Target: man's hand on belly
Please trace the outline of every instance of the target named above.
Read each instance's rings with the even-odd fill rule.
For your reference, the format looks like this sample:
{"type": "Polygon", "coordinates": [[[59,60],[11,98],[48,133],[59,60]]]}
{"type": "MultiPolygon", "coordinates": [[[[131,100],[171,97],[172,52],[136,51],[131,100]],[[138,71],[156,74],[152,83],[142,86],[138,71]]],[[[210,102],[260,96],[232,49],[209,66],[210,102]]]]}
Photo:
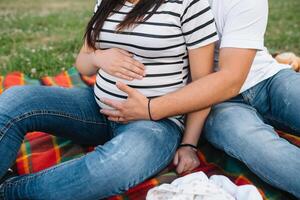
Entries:
{"type": "Polygon", "coordinates": [[[117,122],[125,122],[140,120],[149,120],[148,103],[148,98],[146,97],[135,89],[131,88],[125,84],[123,83],[117,82],[116,86],[122,91],[128,94],[128,98],[126,100],[122,101],[113,100],[105,98],[101,98],[102,104],[103,103],[115,109],[116,110],[106,109],[101,109],[100,112],[105,115],[107,115],[109,120],[117,122]]]}

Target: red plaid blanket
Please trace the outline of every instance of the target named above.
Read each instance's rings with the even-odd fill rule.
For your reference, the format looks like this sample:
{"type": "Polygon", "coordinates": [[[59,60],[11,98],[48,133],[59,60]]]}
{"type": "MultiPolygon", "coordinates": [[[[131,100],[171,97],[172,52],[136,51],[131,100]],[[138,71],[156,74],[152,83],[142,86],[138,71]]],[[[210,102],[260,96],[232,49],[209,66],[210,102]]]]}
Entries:
{"type": "MultiPolygon", "coordinates": [[[[42,132],[28,133],[21,147],[15,166],[19,174],[24,174],[33,173],[68,160],[81,156],[92,149],[92,147],[88,148],[77,145],[66,139],[52,136],[42,132]]],[[[265,183],[250,171],[244,164],[220,151],[214,148],[204,140],[199,147],[198,155],[202,165],[193,171],[203,171],[209,176],[215,174],[221,174],[227,176],[237,185],[250,184],[254,184],[259,190],[265,199],[275,200],[288,199],[294,198],[284,192],[274,188],[265,183]]],[[[40,84],[50,86],[57,85],[65,87],[85,87],[94,83],[95,77],[88,77],[79,75],[75,68],[67,70],[54,77],[44,77],[39,80],[32,79],[19,72],[13,72],[5,76],[0,76],[0,94],[6,89],[14,85],[22,85],[29,84],[38,85],[40,84]]],[[[108,200],[141,200],[145,199],[146,194],[149,189],[162,183],[169,183],[178,177],[172,164],[171,164],[159,174],[131,189],[122,195],[112,197],[108,200]]],[[[300,138],[283,132],[278,132],[279,135],[294,144],[300,146],[300,138]]]]}

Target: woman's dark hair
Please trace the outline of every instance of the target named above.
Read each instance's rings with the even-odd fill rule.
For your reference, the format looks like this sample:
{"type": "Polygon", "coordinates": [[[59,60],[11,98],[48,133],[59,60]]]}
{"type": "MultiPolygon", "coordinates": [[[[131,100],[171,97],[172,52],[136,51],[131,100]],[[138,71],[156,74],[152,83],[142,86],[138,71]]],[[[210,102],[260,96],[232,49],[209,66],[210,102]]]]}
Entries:
{"type": "MultiPolygon", "coordinates": [[[[88,46],[92,48],[97,49],[95,44],[103,25],[105,21],[109,16],[113,10],[118,11],[125,4],[126,0],[102,0],[96,12],[88,23],[84,37],[88,46]]],[[[140,0],[134,7],[127,15],[123,21],[117,26],[117,32],[125,28],[132,26],[137,22],[141,22],[145,21],[151,17],[155,13],[159,7],[165,0],[140,0]],[[150,11],[151,7],[153,9],[150,11]]]]}

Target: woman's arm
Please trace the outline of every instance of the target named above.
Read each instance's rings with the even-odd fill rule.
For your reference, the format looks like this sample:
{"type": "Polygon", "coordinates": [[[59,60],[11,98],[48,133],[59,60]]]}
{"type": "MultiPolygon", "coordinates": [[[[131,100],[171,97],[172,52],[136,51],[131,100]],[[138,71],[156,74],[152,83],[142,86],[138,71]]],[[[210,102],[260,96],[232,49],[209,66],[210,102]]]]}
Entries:
{"type": "Polygon", "coordinates": [[[95,61],[96,53],[97,51],[100,52],[100,50],[95,50],[87,46],[86,42],[82,47],[76,59],[75,66],[80,73],[84,75],[90,76],[96,74],[99,68],[99,66],[97,66],[95,61]]]}
{"type": "MultiPolygon", "coordinates": [[[[192,81],[198,80],[207,75],[213,72],[213,62],[214,48],[214,44],[211,44],[204,47],[189,50],[189,61],[192,81]]],[[[203,110],[194,112],[187,115],[186,125],[184,134],[182,144],[191,144],[197,146],[198,141],[205,121],[210,109],[205,109],[203,110]]],[[[190,171],[199,165],[199,161],[195,152],[191,147],[182,147],[177,150],[174,160],[174,163],[177,167],[177,171],[179,174],[186,171],[190,171]]]]}
{"type": "MultiPolygon", "coordinates": [[[[182,142],[182,144],[191,144],[195,146],[197,146],[205,121],[209,113],[210,109],[204,109],[204,110],[188,114],[186,125],[186,128],[182,142]]],[[[177,165],[176,170],[179,175],[180,174],[184,172],[190,171],[197,167],[200,163],[196,152],[192,147],[186,146],[187,147],[182,147],[178,149],[175,155],[173,162],[176,167],[177,165]]]]}
{"type": "Polygon", "coordinates": [[[90,76],[96,74],[100,67],[107,73],[116,77],[128,80],[133,80],[134,78],[138,79],[142,79],[144,75],[144,70],[145,68],[143,64],[133,59],[133,55],[124,50],[116,48],[106,49],[108,50],[95,50],[91,48],[85,43],[82,47],[77,57],[75,65],[79,72],[84,75],[90,76]]]}

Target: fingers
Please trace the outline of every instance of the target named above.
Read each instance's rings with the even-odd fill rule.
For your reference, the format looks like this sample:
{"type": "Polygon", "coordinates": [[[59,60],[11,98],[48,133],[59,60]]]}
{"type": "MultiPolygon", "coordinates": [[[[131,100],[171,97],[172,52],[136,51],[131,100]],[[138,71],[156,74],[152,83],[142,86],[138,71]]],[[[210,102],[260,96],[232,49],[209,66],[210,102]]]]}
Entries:
{"type": "Polygon", "coordinates": [[[119,72],[116,72],[115,75],[116,77],[126,80],[131,81],[135,78],[127,75],[125,75],[119,72]]]}
{"type": "MultiPolygon", "coordinates": [[[[142,73],[145,69],[145,66],[140,62],[132,58],[133,56],[133,54],[126,51],[122,49],[117,49],[119,52],[126,56],[125,58],[125,62],[126,61],[135,67],[136,67],[141,70],[142,70],[142,73]]],[[[130,69],[128,70],[134,71],[136,70],[130,69]]]]}
{"type": "Polygon", "coordinates": [[[143,76],[142,76],[135,72],[130,71],[128,68],[129,67],[124,65],[123,68],[120,69],[120,73],[125,76],[130,77],[132,79],[139,79],[139,80],[143,79],[143,76]]]}
{"type": "Polygon", "coordinates": [[[176,153],[173,160],[173,163],[176,167],[178,164],[179,158],[178,153],[177,151],[176,153]]]}
{"type": "Polygon", "coordinates": [[[189,172],[193,170],[197,167],[198,167],[200,163],[198,159],[188,160],[183,158],[179,160],[179,163],[176,170],[178,174],[184,173],[185,172],[189,172]]]}
{"type": "Polygon", "coordinates": [[[122,67],[120,72],[124,75],[134,78],[138,79],[142,79],[146,74],[145,73],[145,66],[141,63],[137,61],[132,58],[127,57],[125,58],[124,59],[124,63],[123,61],[122,67]]]}
{"type": "Polygon", "coordinates": [[[176,153],[173,161],[175,166],[177,166],[176,170],[178,174],[186,173],[191,171],[195,169],[195,168],[199,166],[200,162],[195,152],[189,152],[185,150],[181,149],[178,149],[176,153]]]}
{"type": "Polygon", "coordinates": [[[125,119],[126,118],[121,117],[108,117],[108,120],[120,123],[124,123],[125,124],[129,122],[125,119]]]}
{"type": "MultiPolygon", "coordinates": [[[[130,57],[128,57],[127,56],[126,61],[132,65],[133,66],[139,69],[140,70],[142,70],[139,72],[144,72],[145,68],[144,64],[130,57]]],[[[135,70],[129,69],[133,71],[135,70]]]]}
{"type": "Polygon", "coordinates": [[[121,118],[122,117],[120,112],[116,110],[108,109],[101,109],[100,112],[101,113],[109,117],[110,118],[114,119],[115,121],[117,118],[121,118]]]}
{"type": "Polygon", "coordinates": [[[133,57],[133,54],[130,53],[122,49],[117,48],[115,49],[121,53],[126,56],[133,57]]]}
{"type": "Polygon", "coordinates": [[[184,172],[186,163],[185,164],[184,160],[179,157],[179,162],[176,169],[177,173],[180,174],[184,172]]]}
{"type": "Polygon", "coordinates": [[[117,51],[123,55],[121,63],[118,64],[119,67],[117,68],[115,76],[126,80],[141,79],[145,76],[145,66],[140,62],[132,58],[133,56],[134,55],[122,49],[116,48],[113,50],[117,51]]]}
{"type": "Polygon", "coordinates": [[[101,98],[101,102],[117,110],[121,110],[122,108],[122,102],[120,101],[109,99],[105,98],[101,98]]]}
{"type": "Polygon", "coordinates": [[[117,82],[116,84],[117,88],[126,93],[127,94],[129,95],[127,96],[131,96],[137,93],[139,93],[134,89],[121,82],[117,82]]]}

